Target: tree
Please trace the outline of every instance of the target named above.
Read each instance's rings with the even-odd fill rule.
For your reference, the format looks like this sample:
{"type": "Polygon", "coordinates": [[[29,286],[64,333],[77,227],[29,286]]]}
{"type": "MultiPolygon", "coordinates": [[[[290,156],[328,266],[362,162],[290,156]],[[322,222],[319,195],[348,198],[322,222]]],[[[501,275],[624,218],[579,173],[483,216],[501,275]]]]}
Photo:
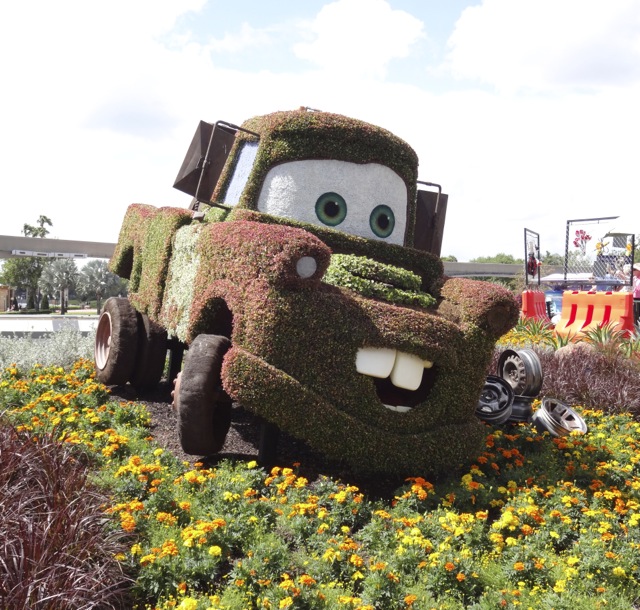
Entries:
{"type": "Polygon", "coordinates": [[[40,215],[37,221],[38,227],[24,223],[23,228],[23,234],[28,237],[33,237],[44,238],[49,232],[44,225],[52,226],[51,220],[46,216],[40,215]]]}
{"type": "Polygon", "coordinates": [[[455,256],[451,255],[447,255],[449,256],[443,256],[441,257],[441,261],[446,262],[458,262],[458,260],[455,256]]]}
{"type": "Polygon", "coordinates": [[[100,311],[102,298],[123,292],[123,287],[121,278],[108,270],[108,262],[96,259],[88,262],[81,270],[80,272],[76,289],[83,299],[96,298],[96,306],[98,311],[100,311]]]}
{"type": "MultiPolygon", "coordinates": [[[[0,282],[21,289],[25,289],[27,293],[27,309],[36,309],[38,305],[36,298],[38,287],[38,282],[45,262],[41,259],[37,257],[18,257],[9,259],[4,262],[0,276],[0,282]]],[[[31,225],[25,223],[23,227],[23,234],[27,237],[34,237],[41,238],[45,237],[49,232],[45,225],[52,226],[51,220],[46,216],[40,215],[36,223],[37,226],[31,225]]]]}
{"type": "Polygon", "coordinates": [[[542,258],[542,263],[549,266],[556,267],[563,267],[565,259],[564,254],[551,253],[547,250],[542,258]]]}
{"type": "Polygon", "coordinates": [[[475,263],[488,263],[511,264],[524,264],[524,259],[516,258],[512,255],[504,253],[499,253],[493,256],[488,256],[478,257],[471,260],[468,262],[475,263]]]}
{"type": "Polygon", "coordinates": [[[486,263],[509,264],[517,264],[522,265],[522,271],[516,278],[504,278],[488,276],[474,278],[479,280],[499,284],[513,291],[520,292],[524,282],[524,259],[517,259],[512,255],[504,253],[498,253],[497,255],[491,256],[484,256],[475,258],[469,261],[472,263],[486,263]]]}
{"type": "Polygon", "coordinates": [[[53,294],[58,291],[60,295],[61,310],[61,314],[66,314],[66,293],[75,287],[78,277],[78,270],[74,259],[58,259],[45,266],[42,271],[39,283],[40,288],[48,294],[53,294]]]}

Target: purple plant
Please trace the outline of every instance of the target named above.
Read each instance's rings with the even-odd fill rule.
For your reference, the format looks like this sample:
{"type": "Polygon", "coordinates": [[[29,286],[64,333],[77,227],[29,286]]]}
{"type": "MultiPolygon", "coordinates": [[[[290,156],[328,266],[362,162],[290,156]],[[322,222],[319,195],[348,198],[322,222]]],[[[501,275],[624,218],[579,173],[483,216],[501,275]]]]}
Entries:
{"type": "Polygon", "coordinates": [[[0,430],[0,538],[2,545],[0,556],[0,608],[41,610],[84,609],[117,609],[129,607],[127,597],[130,581],[124,574],[115,556],[125,548],[121,543],[121,534],[107,532],[108,519],[101,507],[108,499],[87,483],[88,467],[67,447],[49,438],[27,438],[3,421],[0,430]]]}

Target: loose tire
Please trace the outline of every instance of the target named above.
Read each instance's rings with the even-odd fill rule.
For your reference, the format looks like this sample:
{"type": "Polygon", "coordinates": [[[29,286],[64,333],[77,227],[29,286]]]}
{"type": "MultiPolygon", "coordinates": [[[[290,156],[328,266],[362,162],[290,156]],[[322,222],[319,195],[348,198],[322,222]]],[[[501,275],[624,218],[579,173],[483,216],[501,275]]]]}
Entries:
{"type": "Polygon", "coordinates": [[[574,410],[564,403],[553,398],[544,397],[540,407],[533,415],[532,422],[540,433],[548,432],[555,437],[567,436],[574,432],[584,434],[588,431],[587,425],[584,419],[574,410]]]}
{"type": "Polygon", "coordinates": [[[138,390],[150,389],[156,386],[161,380],[165,365],[167,352],[167,334],[163,328],[149,319],[148,315],[138,313],[138,330],[139,342],[136,362],[130,380],[131,384],[138,390]]]}
{"type": "Polygon", "coordinates": [[[137,354],[138,340],[138,331],[137,312],[126,298],[111,297],[105,302],[97,327],[94,351],[97,379],[106,385],[124,385],[129,381],[134,369],[137,354]]]}
{"type": "Polygon", "coordinates": [[[180,444],[187,454],[207,456],[218,452],[223,446],[231,421],[231,401],[222,388],[220,376],[223,358],[230,345],[229,340],[225,337],[213,335],[199,335],[194,340],[187,351],[182,371],[176,380],[174,395],[174,404],[177,412],[180,444]]]}
{"type": "Polygon", "coordinates": [[[526,396],[537,396],[541,389],[543,381],[543,373],[540,360],[536,352],[528,348],[522,348],[518,350],[507,349],[501,353],[498,363],[498,369],[497,374],[508,382],[511,386],[515,395],[526,396]]]}
{"type": "Polygon", "coordinates": [[[510,384],[499,376],[488,375],[487,377],[475,411],[476,415],[485,422],[495,425],[500,425],[506,422],[511,416],[514,397],[513,391],[510,384]]]}

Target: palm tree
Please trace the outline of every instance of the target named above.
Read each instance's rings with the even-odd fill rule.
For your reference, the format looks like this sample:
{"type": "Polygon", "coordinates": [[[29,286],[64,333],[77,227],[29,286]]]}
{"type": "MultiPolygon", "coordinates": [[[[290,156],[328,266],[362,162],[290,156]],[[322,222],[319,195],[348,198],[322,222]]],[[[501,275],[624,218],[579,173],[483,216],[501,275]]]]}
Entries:
{"type": "Polygon", "coordinates": [[[87,299],[95,295],[97,311],[100,312],[101,306],[101,299],[105,296],[110,295],[115,291],[121,290],[121,278],[108,270],[108,264],[105,260],[95,259],[90,261],[81,269],[78,284],[78,291],[87,299]]]}
{"type": "Polygon", "coordinates": [[[66,314],[66,306],[65,295],[69,289],[75,288],[76,283],[79,275],[75,259],[63,258],[54,261],[43,268],[39,283],[40,288],[48,294],[52,294],[56,292],[60,292],[61,314],[66,314]]]}

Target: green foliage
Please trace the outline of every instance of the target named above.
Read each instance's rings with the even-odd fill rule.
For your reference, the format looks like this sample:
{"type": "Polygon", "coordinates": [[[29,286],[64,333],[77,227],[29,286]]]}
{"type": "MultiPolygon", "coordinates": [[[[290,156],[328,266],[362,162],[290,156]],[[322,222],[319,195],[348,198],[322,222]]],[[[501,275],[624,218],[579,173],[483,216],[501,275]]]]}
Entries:
{"type": "Polygon", "coordinates": [[[612,345],[617,348],[628,339],[628,333],[617,328],[618,324],[609,321],[608,323],[591,328],[585,331],[583,340],[602,349],[606,348],[612,345]]]}
{"type": "Polygon", "coordinates": [[[524,259],[516,258],[512,255],[504,253],[498,253],[497,255],[491,256],[483,256],[472,259],[468,262],[475,263],[488,263],[511,264],[524,264],[524,259]]]}
{"type": "Polygon", "coordinates": [[[161,208],[140,204],[132,204],[128,209],[124,219],[116,249],[110,263],[110,270],[122,278],[129,279],[129,296],[133,304],[139,311],[150,315],[152,319],[158,319],[162,306],[162,301],[172,249],[173,238],[177,230],[191,221],[192,215],[188,210],[170,207],[161,208]]]}
{"type": "Polygon", "coordinates": [[[23,226],[23,234],[28,237],[44,238],[49,232],[45,225],[52,227],[52,221],[46,216],[40,215],[36,222],[37,226],[30,225],[26,223],[23,226]]]}
{"type": "Polygon", "coordinates": [[[358,257],[351,255],[333,255],[328,269],[323,278],[327,284],[348,288],[365,296],[381,299],[393,303],[429,308],[436,304],[436,299],[431,295],[420,292],[421,278],[412,272],[373,261],[364,257],[358,257]]]}
{"type": "Polygon", "coordinates": [[[86,335],[74,330],[61,329],[63,330],[37,338],[29,337],[0,337],[0,368],[7,367],[13,365],[26,371],[36,366],[51,366],[56,365],[69,368],[78,358],[92,358],[95,339],[94,332],[86,335]]]}
{"type": "Polygon", "coordinates": [[[85,264],[80,271],[76,287],[76,291],[83,300],[87,300],[96,299],[96,308],[100,312],[102,299],[122,294],[126,294],[126,281],[121,279],[115,274],[109,271],[107,262],[99,259],[94,259],[85,264]]]}
{"type": "Polygon", "coordinates": [[[542,257],[541,262],[545,265],[557,267],[560,267],[564,265],[564,254],[551,253],[547,250],[542,257]]]}
{"type": "MultiPolygon", "coordinates": [[[[35,296],[37,292],[39,279],[45,264],[43,260],[37,257],[16,257],[5,260],[0,271],[0,283],[5,284],[20,289],[25,289],[27,292],[27,309],[36,309],[36,305],[35,296]]],[[[47,217],[42,215],[38,217],[37,226],[30,225],[25,223],[23,227],[23,234],[27,237],[36,237],[41,238],[45,237],[49,232],[45,225],[52,226],[51,220],[47,217]]]]}
{"type": "Polygon", "coordinates": [[[79,275],[75,260],[71,259],[58,259],[45,265],[42,270],[38,285],[46,294],[50,295],[58,293],[60,297],[61,309],[61,314],[66,313],[66,295],[68,291],[74,289],[79,275]]]}

